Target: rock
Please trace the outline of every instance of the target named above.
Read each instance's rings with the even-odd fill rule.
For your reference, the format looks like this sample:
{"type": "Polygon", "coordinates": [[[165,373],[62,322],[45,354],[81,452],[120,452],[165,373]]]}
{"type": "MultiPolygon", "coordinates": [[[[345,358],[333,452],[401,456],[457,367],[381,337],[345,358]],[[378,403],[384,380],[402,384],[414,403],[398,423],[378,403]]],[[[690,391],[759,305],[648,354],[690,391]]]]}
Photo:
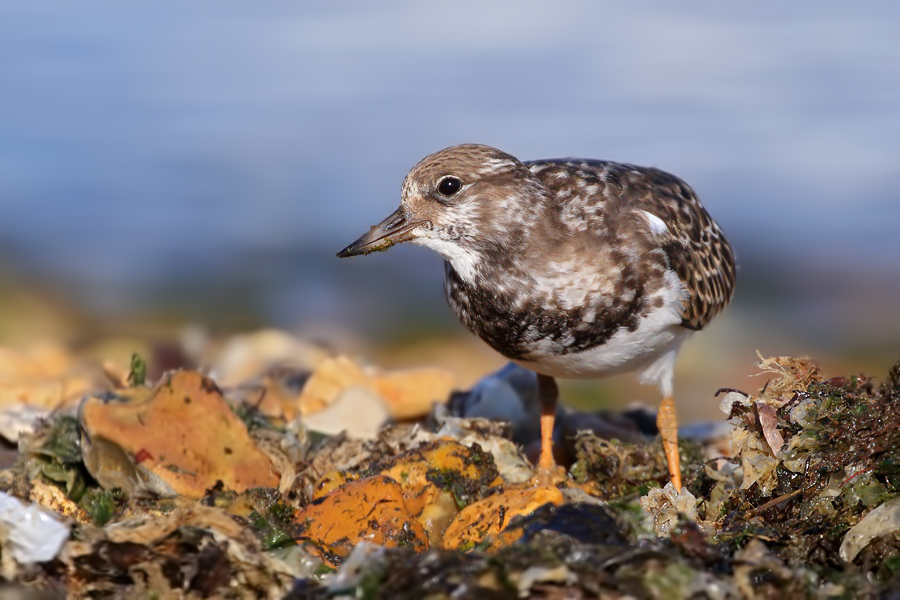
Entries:
{"type": "Polygon", "coordinates": [[[9,442],[16,443],[22,434],[30,434],[34,432],[35,425],[39,419],[46,417],[49,413],[47,410],[27,404],[14,403],[8,405],[0,410],[0,435],[9,442]]]}
{"type": "Polygon", "coordinates": [[[427,415],[434,404],[446,402],[455,385],[455,377],[446,370],[427,368],[385,372],[362,368],[346,356],[324,358],[312,372],[290,367],[274,368],[229,392],[229,396],[254,406],[266,414],[291,420],[298,415],[309,416],[325,410],[343,394],[352,388],[362,389],[381,399],[380,404],[385,406],[391,418],[400,420],[413,419],[427,415]]]}
{"type": "Polygon", "coordinates": [[[441,427],[433,434],[419,433],[418,439],[429,441],[433,439],[451,438],[466,446],[472,447],[476,443],[479,448],[491,454],[499,474],[507,484],[516,484],[523,483],[533,475],[533,469],[524,459],[521,453],[514,443],[494,432],[489,431],[491,424],[497,430],[496,424],[480,419],[464,419],[445,416],[445,410],[442,406],[440,411],[435,410],[435,418],[441,427]]]}
{"type": "Polygon", "coordinates": [[[560,565],[555,567],[550,567],[536,566],[530,567],[519,573],[515,573],[511,579],[516,588],[520,597],[527,597],[531,595],[530,592],[535,583],[550,583],[571,585],[576,583],[578,579],[577,575],[571,571],[564,565],[560,565]]]}
{"type": "Polygon", "coordinates": [[[350,387],[367,387],[369,383],[369,378],[356,363],[345,356],[340,356],[324,359],[305,383],[295,403],[301,415],[305,416],[322,410],[333,402],[341,392],[350,387]]]}
{"type": "Polygon", "coordinates": [[[532,513],[519,519],[508,527],[491,546],[493,548],[505,546],[514,542],[527,543],[539,537],[544,543],[552,540],[611,546],[627,546],[629,542],[629,528],[625,522],[616,518],[614,511],[601,501],[589,495],[580,488],[569,488],[562,491],[566,504],[558,505],[549,502],[532,513]]]}
{"type": "Polygon", "coordinates": [[[537,486],[533,487],[509,489],[469,505],[464,508],[448,527],[443,539],[443,548],[448,549],[467,550],[504,531],[516,517],[530,514],[546,504],[561,505],[564,501],[564,496],[558,488],[553,486],[537,486]]]}
{"type": "Polygon", "coordinates": [[[564,439],[574,439],[579,432],[588,431],[600,438],[608,440],[617,439],[621,441],[634,444],[644,443],[648,440],[637,428],[633,422],[625,418],[596,414],[586,413],[578,411],[571,411],[560,416],[560,426],[564,439]]]}
{"type": "Polygon", "coordinates": [[[37,479],[33,483],[28,495],[29,500],[65,518],[81,523],[87,523],[91,522],[90,516],[86,511],[67,496],[65,491],[56,485],[37,479]]]}
{"type": "Polygon", "coordinates": [[[849,563],[853,561],[862,549],[866,547],[874,539],[892,534],[900,530],[900,496],[877,507],[870,512],[846,533],[840,547],[840,553],[842,560],[849,563]]]}
{"type": "Polygon", "coordinates": [[[401,484],[406,505],[411,514],[419,519],[431,539],[439,540],[449,522],[459,512],[456,503],[470,503],[482,497],[489,488],[500,483],[498,472],[490,456],[479,448],[471,448],[449,439],[439,439],[399,455],[386,464],[382,472],[401,484]]]}
{"type": "Polygon", "coordinates": [[[309,372],[315,369],[329,357],[327,351],[284,332],[271,329],[265,329],[256,332],[234,336],[230,339],[214,361],[212,371],[222,387],[230,387],[239,385],[277,368],[289,368],[309,372]]]}
{"type": "Polygon", "coordinates": [[[381,396],[364,386],[353,386],[342,389],[326,408],[303,417],[304,426],[312,431],[329,435],[334,435],[344,431],[353,438],[372,439],[376,437],[380,428],[391,415],[381,396]]]}
{"type": "Polygon", "coordinates": [[[88,365],[79,363],[64,346],[53,344],[38,344],[25,351],[19,351],[8,348],[0,348],[0,406],[26,404],[44,409],[51,410],[66,404],[73,404],[90,390],[107,388],[108,384],[99,368],[92,368],[88,365]]]}
{"type": "Polygon", "coordinates": [[[229,402],[236,405],[249,406],[269,418],[291,421],[300,417],[300,410],[298,399],[311,374],[310,372],[292,367],[277,367],[236,387],[223,389],[229,402]]]}
{"type": "Polygon", "coordinates": [[[479,418],[509,422],[512,428],[511,435],[514,442],[524,445],[535,439],[539,439],[540,431],[539,423],[540,405],[537,396],[537,377],[534,372],[510,362],[497,371],[480,379],[468,394],[459,396],[455,403],[454,416],[470,419],[479,418]]]}
{"type": "Polygon", "coordinates": [[[419,368],[374,374],[370,384],[385,400],[394,419],[402,420],[419,418],[428,414],[436,403],[444,404],[456,386],[456,377],[447,370],[435,368],[419,368]]]}
{"type": "MultiPolygon", "coordinates": [[[[379,472],[375,477],[386,477],[399,484],[405,508],[418,522],[426,533],[430,545],[440,546],[442,537],[446,528],[459,511],[458,505],[477,501],[502,482],[490,455],[477,447],[469,447],[449,439],[438,439],[420,445],[415,449],[399,454],[378,466],[379,472]]],[[[314,486],[314,503],[320,502],[325,497],[355,489],[348,487],[351,477],[339,470],[333,470],[325,473],[314,486]]]]}
{"type": "Polygon", "coordinates": [[[137,388],[85,398],[79,408],[79,420],[87,440],[85,464],[97,480],[108,485],[129,486],[134,490],[144,490],[148,485],[155,491],[164,490],[166,485],[176,494],[199,498],[219,480],[229,488],[238,491],[257,486],[275,487],[279,479],[269,460],[253,443],[244,424],[231,409],[213,381],[194,371],[179,371],[166,376],[153,389],[137,388]],[[165,486],[147,482],[155,478],[161,479],[165,486]],[[154,477],[145,480],[147,472],[154,477]]]}
{"type": "Polygon", "coordinates": [[[408,546],[419,552],[428,548],[427,536],[421,524],[410,513],[406,507],[400,483],[384,475],[378,475],[344,485],[298,512],[296,522],[299,526],[299,536],[311,543],[321,553],[323,560],[334,566],[340,563],[360,541],[388,547],[408,546]]]}

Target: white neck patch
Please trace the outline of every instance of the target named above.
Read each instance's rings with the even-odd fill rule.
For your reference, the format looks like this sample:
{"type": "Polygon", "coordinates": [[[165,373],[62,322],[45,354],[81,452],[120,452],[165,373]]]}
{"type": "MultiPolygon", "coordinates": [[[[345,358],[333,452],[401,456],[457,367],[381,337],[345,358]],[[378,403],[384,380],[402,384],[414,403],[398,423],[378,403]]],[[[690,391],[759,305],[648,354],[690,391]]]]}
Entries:
{"type": "Polygon", "coordinates": [[[457,273],[464,281],[471,282],[475,280],[476,271],[475,267],[480,258],[476,253],[452,241],[434,237],[419,236],[412,240],[412,242],[429,248],[437,252],[446,259],[457,273]]]}

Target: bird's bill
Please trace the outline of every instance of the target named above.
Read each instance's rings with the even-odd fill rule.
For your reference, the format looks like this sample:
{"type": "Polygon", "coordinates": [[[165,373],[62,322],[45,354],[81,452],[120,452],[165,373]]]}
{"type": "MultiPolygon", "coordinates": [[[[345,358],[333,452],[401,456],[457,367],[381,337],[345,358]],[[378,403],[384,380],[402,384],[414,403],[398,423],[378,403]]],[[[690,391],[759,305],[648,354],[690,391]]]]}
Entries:
{"type": "Polygon", "coordinates": [[[395,244],[410,240],[415,237],[414,230],[418,227],[429,223],[425,221],[409,221],[402,211],[402,207],[398,209],[380,223],[374,226],[353,243],[336,254],[340,258],[367,254],[373,252],[385,250],[395,244]]]}

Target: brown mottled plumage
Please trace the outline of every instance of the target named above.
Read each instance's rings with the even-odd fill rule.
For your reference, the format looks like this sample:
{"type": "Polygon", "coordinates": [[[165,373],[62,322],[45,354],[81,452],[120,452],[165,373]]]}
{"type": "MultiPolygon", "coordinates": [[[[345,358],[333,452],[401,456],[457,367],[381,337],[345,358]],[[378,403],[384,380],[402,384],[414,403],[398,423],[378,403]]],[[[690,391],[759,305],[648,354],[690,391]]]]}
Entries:
{"type": "MultiPolygon", "coordinates": [[[[679,179],[661,170],[605,161],[571,159],[524,162],[489,146],[470,144],[451,147],[426,157],[410,171],[403,183],[401,208],[338,255],[346,256],[384,249],[395,243],[409,241],[430,247],[445,256],[445,291],[450,306],[466,326],[504,356],[544,376],[545,388],[551,390],[552,377],[599,377],[624,371],[641,370],[641,381],[658,384],[665,397],[671,396],[673,365],[680,344],[693,331],[701,329],[728,304],[734,288],[735,268],[731,247],[690,188],[679,179]]],[[[545,402],[556,405],[549,391],[545,402]]],[[[674,427],[674,412],[666,427],[674,427]]]]}
{"type": "Polygon", "coordinates": [[[576,177],[594,176],[601,181],[608,182],[607,195],[617,196],[623,206],[645,210],[659,218],[667,225],[668,233],[657,237],[657,244],[665,254],[669,268],[673,269],[687,289],[689,296],[685,304],[682,325],[690,330],[700,330],[727,305],[733,292],[735,280],[735,264],[732,250],[722,232],[703,207],[693,190],[682,180],[662,170],[606,161],[555,160],[524,163],[543,173],[542,180],[559,196],[559,189],[545,171],[547,165],[574,172],[576,177]]]}

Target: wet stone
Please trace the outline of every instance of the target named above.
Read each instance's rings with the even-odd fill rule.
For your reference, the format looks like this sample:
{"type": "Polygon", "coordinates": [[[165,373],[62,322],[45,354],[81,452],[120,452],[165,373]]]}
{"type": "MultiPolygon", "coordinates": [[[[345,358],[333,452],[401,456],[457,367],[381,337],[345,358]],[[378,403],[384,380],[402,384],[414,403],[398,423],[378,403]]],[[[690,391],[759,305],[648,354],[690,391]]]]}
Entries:
{"type": "Polygon", "coordinates": [[[389,547],[408,546],[418,551],[426,549],[428,545],[426,533],[417,520],[407,510],[400,485],[388,477],[382,475],[348,483],[309,505],[297,514],[295,520],[298,525],[296,536],[299,542],[311,544],[327,563],[335,565],[348,556],[351,550],[361,541],[389,547]]]}
{"type": "Polygon", "coordinates": [[[79,418],[84,440],[85,464],[96,480],[109,486],[125,488],[132,492],[151,491],[161,495],[184,495],[198,498],[218,481],[238,491],[257,486],[274,487],[279,482],[271,462],[255,445],[244,424],[225,401],[215,383],[197,372],[179,371],[163,377],[154,388],[134,388],[117,393],[85,397],[79,408],[79,418]]]}
{"type": "MultiPolygon", "coordinates": [[[[18,437],[19,459],[0,474],[1,491],[66,516],[73,530],[51,561],[19,565],[3,539],[1,574],[8,583],[66,591],[72,597],[394,597],[475,598],[890,597],[900,583],[900,554],[897,501],[900,496],[900,365],[891,370],[882,383],[860,375],[825,376],[809,359],[761,358],[762,382],[755,392],[726,391],[729,421],[680,441],[685,489],[678,493],[668,485],[666,462],[650,428],[652,414],[566,413],[559,419],[567,454],[575,461],[568,473],[539,486],[521,448],[509,440],[516,428],[503,421],[460,417],[458,402],[468,399],[469,416],[529,420],[529,373],[509,369],[484,380],[479,397],[456,394],[450,406],[429,407],[429,419],[396,418],[394,399],[415,396],[416,413],[448,391],[439,371],[380,371],[316,351],[314,365],[290,336],[274,335],[256,359],[231,363],[227,398],[217,377],[185,370],[153,382],[155,369],[148,366],[145,385],[133,371],[91,388],[78,413],[64,404],[18,437]],[[340,396],[353,388],[381,398],[387,424],[362,437],[311,430],[303,419],[341,405],[340,396]],[[318,388],[320,409],[302,414],[299,396],[318,388]],[[320,384],[307,388],[318,370],[320,384]],[[630,442],[621,431],[639,432],[630,442]]],[[[34,372],[37,357],[8,362],[43,387],[45,374],[64,378],[78,374],[87,357],[64,347],[56,367],[34,372]]],[[[197,360],[216,356],[210,347],[182,354],[197,360]]]]}

